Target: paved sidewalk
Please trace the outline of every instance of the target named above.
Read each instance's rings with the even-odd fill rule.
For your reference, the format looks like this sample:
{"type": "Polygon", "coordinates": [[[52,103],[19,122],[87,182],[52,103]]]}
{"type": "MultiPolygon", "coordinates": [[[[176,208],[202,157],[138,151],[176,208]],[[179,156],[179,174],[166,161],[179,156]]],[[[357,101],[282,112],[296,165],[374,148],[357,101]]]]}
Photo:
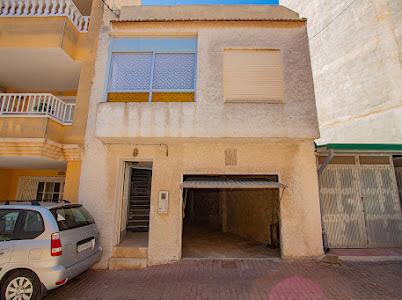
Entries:
{"type": "Polygon", "coordinates": [[[89,271],[72,280],[65,286],[49,293],[45,300],[58,299],[232,299],[377,299],[402,299],[402,261],[370,262],[348,262],[341,265],[334,265],[316,261],[280,261],[258,260],[228,261],[211,260],[207,261],[196,261],[192,260],[166,265],[156,266],[141,270],[123,271],[89,271]]]}

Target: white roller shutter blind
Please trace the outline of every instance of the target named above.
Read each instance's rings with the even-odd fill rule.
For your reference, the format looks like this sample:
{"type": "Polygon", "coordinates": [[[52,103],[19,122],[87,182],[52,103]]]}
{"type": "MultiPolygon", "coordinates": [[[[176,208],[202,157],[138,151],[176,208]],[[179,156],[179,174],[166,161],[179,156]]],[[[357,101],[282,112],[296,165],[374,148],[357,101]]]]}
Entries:
{"type": "Polygon", "coordinates": [[[224,97],[226,102],[257,102],[280,103],[284,100],[283,70],[281,54],[280,50],[250,49],[224,49],[224,97]]]}

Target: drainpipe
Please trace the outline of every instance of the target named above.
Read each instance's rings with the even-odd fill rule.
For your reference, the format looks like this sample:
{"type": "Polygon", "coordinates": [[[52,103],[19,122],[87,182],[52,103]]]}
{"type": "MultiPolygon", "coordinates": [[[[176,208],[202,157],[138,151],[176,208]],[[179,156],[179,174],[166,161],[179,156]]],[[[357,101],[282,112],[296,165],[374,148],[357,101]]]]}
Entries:
{"type": "Polygon", "coordinates": [[[329,150],[329,154],[328,156],[325,160],[321,165],[318,170],[318,176],[321,176],[324,170],[331,161],[333,159],[334,155],[334,150],[332,149],[329,150]]]}
{"type": "MultiPolygon", "coordinates": [[[[325,252],[328,248],[329,250],[328,244],[328,240],[325,228],[324,229],[324,224],[322,215],[322,211],[323,211],[321,199],[320,198],[319,204],[320,202],[320,210],[321,222],[322,230],[323,244],[324,250],[325,252]]],[[[324,170],[328,165],[330,163],[334,156],[334,151],[333,149],[329,149],[329,154],[328,156],[318,169],[318,176],[319,178],[322,174],[324,170]]]]}

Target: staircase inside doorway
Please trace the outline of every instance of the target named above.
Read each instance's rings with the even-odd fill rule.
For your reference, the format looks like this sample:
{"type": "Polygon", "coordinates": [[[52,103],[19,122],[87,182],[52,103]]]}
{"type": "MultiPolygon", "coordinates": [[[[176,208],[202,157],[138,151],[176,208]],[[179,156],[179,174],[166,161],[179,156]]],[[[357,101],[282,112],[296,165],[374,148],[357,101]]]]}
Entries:
{"type": "Polygon", "coordinates": [[[138,168],[133,168],[131,174],[130,193],[128,214],[126,230],[134,232],[148,232],[149,230],[150,199],[151,190],[151,186],[152,170],[148,169],[138,168]]]}

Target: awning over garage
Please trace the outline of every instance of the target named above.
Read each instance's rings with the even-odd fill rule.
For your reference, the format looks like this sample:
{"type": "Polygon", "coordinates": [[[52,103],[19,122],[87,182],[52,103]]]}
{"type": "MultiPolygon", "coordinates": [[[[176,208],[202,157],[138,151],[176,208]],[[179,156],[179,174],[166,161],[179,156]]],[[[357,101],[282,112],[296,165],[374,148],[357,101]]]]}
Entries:
{"type": "Polygon", "coordinates": [[[205,177],[202,178],[190,177],[185,179],[181,186],[182,188],[195,189],[276,189],[283,188],[287,187],[279,182],[278,182],[267,179],[261,178],[256,179],[240,178],[219,178],[213,177],[209,178],[205,177]]]}

